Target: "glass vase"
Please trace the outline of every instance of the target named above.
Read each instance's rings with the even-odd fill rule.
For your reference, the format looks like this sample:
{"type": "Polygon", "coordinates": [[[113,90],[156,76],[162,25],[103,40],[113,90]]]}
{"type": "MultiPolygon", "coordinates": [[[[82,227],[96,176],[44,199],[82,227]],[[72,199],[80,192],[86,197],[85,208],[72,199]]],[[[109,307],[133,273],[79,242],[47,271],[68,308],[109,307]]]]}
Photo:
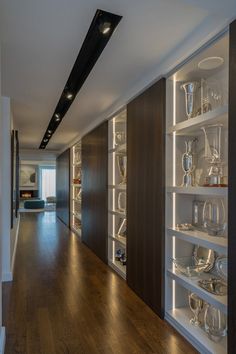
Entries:
{"type": "Polygon", "coordinates": [[[220,310],[209,304],[208,303],[205,310],[204,319],[204,326],[209,338],[213,341],[215,342],[219,342],[222,338],[222,337],[226,336],[227,332],[227,319],[225,314],[220,311],[220,310]]]}
{"type": "Polygon", "coordinates": [[[223,236],[224,231],[226,226],[225,219],[225,209],[224,204],[222,199],[218,198],[214,199],[208,200],[204,203],[203,212],[203,217],[204,227],[207,231],[209,235],[216,236],[223,236]]]}

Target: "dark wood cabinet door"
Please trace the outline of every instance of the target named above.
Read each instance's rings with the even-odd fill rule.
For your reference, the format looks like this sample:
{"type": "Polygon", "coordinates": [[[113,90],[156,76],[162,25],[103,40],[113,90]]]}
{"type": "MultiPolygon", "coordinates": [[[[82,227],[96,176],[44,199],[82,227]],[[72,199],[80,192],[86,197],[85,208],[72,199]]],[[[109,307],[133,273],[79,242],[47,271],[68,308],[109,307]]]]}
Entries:
{"type": "Polygon", "coordinates": [[[127,280],[128,284],[159,316],[163,317],[164,313],[164,231],[165,209],[165,79],[162,79],[155,84],[131,102],[127,108],[127,145],[128,167],[127,196],[127,280]]]}
{"type": "Polygon", "coordinates": [[[236,352],[236,270],[236,217],[235,219],[236,211],[236,166],[235,162],[236,146],[236,20],[230,26],[230,39],[229,62],[229,172],[229,182],[228,205],[228,278],[228,353],[232,354],[236,352]]]}
{"type": "Polygon", "coordinates": [[[102,260],[107,263],[107,238],[108,216],[108,145],[108,122],[105,122],[89,133],[82,139],[82,241],[102,260]]]}
{"type": "Polygon", "coordinates": [[[70,150],[68,149],[57,157],[56,164],[56,196],[57,200],[56,205],[56,214],[59,219],[69,227],[70,227],[70,150]]]}

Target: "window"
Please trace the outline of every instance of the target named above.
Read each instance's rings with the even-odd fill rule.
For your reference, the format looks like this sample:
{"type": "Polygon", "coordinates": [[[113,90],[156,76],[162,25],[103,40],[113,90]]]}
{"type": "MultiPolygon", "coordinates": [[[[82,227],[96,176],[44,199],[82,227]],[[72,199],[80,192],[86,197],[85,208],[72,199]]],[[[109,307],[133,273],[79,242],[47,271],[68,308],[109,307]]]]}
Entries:
{"type": "Polygon", "coordinates": [[[46,198],[50,196],[56,196],[56,171],[54,167],[41,167],[41,198],[46,201],[46,198]]]}

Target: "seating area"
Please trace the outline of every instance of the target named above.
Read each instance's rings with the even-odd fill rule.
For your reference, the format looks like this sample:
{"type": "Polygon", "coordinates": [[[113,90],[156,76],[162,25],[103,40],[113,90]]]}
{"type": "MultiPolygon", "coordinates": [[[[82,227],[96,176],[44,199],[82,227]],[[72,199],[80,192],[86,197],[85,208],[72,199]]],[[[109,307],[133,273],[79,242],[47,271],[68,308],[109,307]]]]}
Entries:
{"type": "Polygon", "coordinates": [[[44,209],[45,205],[45,201],[40,199],[35,199],[31,200],[28,200],[24,201],[24,209],[44,209]]]}
{"type": "Polygon", "coordinates": [[[49,196],[45,200],[38,198],[33,198],[22,200],[20,202],[20,206],[19,211],[22,212],[34,212],[51,211],[55,211],[56,207],[56,197],[54,196],[49,196]]]}

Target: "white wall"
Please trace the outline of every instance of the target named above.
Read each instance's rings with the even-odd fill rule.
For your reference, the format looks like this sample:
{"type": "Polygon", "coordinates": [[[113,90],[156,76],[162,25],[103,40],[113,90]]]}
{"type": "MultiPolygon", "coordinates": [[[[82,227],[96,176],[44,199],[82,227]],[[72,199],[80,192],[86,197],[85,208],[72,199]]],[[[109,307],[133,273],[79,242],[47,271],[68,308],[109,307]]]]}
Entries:
{"type": "MultiPolygon", "coordinates": [[[[0,204],[0,353],[4,353],[5,335],[5,329],[2,325],[2,262],[3,236],[2,227],[3,217],[3,213],[2,204],[0,204]]],[[[1,99],[0,100],[0,153],[2,150],[2,104],[1,99]]],[[[4,200],[3,199],[3,184],[2,177],[0,174],[0,201],[4,200]]],[[[3,167],[2,158],[2,154],[0,154],[0,171],[2,171],[3,167]]],[[[1,98],[1,61],[0,63],[0,98],[1,98]]],[[[1,57],[1,50],[0,52],[0,59],[1,57]]]]}
{"type": "Polygon", "coordinates": [[[1,118],[0,141],[0,151],[1,163],[0,176],[1,186],[2,190],[0,203],[2,220],[1,224],[2,244],[2,281],[11,281],[13,278],[14,265],[17,242],[19,225],[19,219],[13,218],[13,229],[11,229],[11,159],[11,130],[13,127],[13,118],[11,112],[11,105],[10,98],[6,97],[2,97],[1,100],[2,107],[1,112],[2,116],[1,118]]]}

